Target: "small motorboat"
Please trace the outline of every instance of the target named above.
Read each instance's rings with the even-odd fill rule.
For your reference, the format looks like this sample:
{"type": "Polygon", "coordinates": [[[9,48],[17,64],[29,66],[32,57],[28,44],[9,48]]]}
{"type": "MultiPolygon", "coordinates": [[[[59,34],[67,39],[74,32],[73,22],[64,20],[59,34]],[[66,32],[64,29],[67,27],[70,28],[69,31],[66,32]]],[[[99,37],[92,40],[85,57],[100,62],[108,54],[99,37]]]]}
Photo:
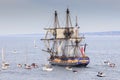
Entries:
{"type": "Polygon", "coordinates": [[[38,68],[39,67],[36,63],[32,63],[31,66],[32,67],[34,68],[38,68]]]}
{"type": "Polygon", "coordinates": [[[13,50],[12,53],[17,53],[17,50],[13,50]]]}
{"type": "Polygon", "coordinates": [[[115,67],[115,63],[111,63],[110,61],[104,61],[104,63],[108,65],[110,67],[115,67]]]}
{"type": "Polygon", "coordinates": [[[100,77],[104,77],[105,75],[104,76],[103,72],[98,72],[97,76],[100,77]]]}
{"type": "Polygon", "coordinates": [[[51,65],[44,65],[42,69],[45,71],[52,71],[53,69],[51,65]]]}
{"type": "Polygon", "coordinates": [[[20,67],[18,68],[22,67],[22,64],[17,64],[17,67],[20,67]]]}
{"type": "Polygon", "coordinates": [[[115,67],[115,63],[110,63],[109,66],[111,67],[115,67]]]}
{"type": "Polygon", "coordinates": [[[2,65],[1,69],[2,68],[4,70],[8,69],[9,65],[7,62],[3,62],[2,65]]]}
{"type": "Polygon", "coordinates": [[[70,70],[72,70],[72,67],[68,66],[66,67],[65,68],[65,69],[70,70]]]}
{"type": "Polygon", "coordinates": [[[31,66],[27,64],[25,64],[25,69],[31,69],[31,66]]]}
{"type": "Polygon", "coordinates": [[[110,61],[104,61],[105,64],[108,65],[110,64],[110,61]]]}
{"type": "Polygon", "coordinates": [[[79,72],[77,70],[73,70],[74,74],[75,73],[79,72]]]}

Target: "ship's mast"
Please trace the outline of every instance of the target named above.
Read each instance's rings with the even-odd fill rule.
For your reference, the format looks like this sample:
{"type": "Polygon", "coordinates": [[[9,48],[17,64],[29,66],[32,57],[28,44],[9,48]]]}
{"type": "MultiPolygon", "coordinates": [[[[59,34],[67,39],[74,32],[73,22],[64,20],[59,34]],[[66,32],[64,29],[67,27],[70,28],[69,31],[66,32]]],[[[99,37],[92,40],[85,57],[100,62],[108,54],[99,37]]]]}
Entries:
{"type": "Polygon", "coordinates": [[[63,55],[67,56],[69,54],[70,48],[68,46],[70,42],[69,38],[70,39],[71,38],[71,34],[72,34],[70,30],[70,26],[71,28],[72,26],[70,15],[70,12],[68,8],[67,7],[66,14],[66,24],[65,28],[66,26],[64,34],[65,36],[65,44],[64,51],[63,55]]]}
{"type": "Polygon", "coordinates": [[[77,40],[79,33],[79,28],[78,30],[79,26],[78,28],[77,16],[76,17],[76,21],[75,28],[75,32],[74,30],[76,39],[75,42],[75,51],[74,52],[76,56],[80,56],[78,55],[79,45],[80,41],[78,41],[78,38],[77,40]]]}
{"type": "Polygon", "coordinates": [[[66,14],[66,27],[72,26],[70,15],[69,16],[70,12],[68,8],[67,7],[66,14]]]}
{"type": "Polygon", "coordinates": [[[57,11],[55,11],[54,16],[55,14],[54,23],[54,27],[56,28],[60,27],[58,19],[57,11]]]}
{"type": "Polygon", "coordinates": [[[58,19],[57,11],[55,11],[54,16],[54,33],[53,33],[55,40],[54,38],[53,49],[54,50],[56,51],[53,51],[57,53],[55,55],[58,55],[58,53],[57,50],[58,52],[57,48],[58,50],[57,46],[58,48],[58,43],[56,39],[57,33],[56,29],[60,27],[58,19]]]}

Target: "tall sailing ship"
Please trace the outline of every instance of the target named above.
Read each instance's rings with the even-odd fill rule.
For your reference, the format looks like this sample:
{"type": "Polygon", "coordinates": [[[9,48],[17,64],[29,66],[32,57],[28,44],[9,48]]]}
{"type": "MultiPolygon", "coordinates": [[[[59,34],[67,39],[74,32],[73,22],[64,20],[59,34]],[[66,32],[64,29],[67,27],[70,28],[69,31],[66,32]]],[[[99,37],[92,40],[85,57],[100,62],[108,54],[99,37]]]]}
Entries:
{"type": "Polygon", "coordinates": [[[78,35],[80,34],[79,31],[79,27],[77,23],[77,17],[76,20],[76,24],[73,28],[71,21],[69,8],[68,10],[67,8],[66,13],[66,23],[65,27],[61,27],[59,24],[58,16],[57,11],[55,11],[54,16],[54,25],[53,27],[45,28],[46,32],[44,39],[40,39],[45,42],[45,48],[47,49],[43,49],[43,51],[48,52],[50,54],[49,63],[53,65],[66,66],[78,66],[76,67],[84,66],[84,67],[88,65],[90,61],[89,57],[85,54],[86,45],[87,44],[83,43],[84,36],[78,35]]]}

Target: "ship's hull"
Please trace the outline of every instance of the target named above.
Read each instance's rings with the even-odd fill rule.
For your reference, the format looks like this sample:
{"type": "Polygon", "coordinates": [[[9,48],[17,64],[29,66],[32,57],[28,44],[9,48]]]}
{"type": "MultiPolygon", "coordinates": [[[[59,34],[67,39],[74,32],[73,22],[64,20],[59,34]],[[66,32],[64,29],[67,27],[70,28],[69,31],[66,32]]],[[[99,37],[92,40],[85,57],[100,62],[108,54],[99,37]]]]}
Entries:
{"type": "Polygon", "coordinates": [[[73,59],[67,58],[67,60],[63,60],[60,58],[56,58],[52,60],[50,60],[50,64],[52,65],[65,66],[79,67],[86,67],[89,63],[90,62],[89,57],[80,57],[76,58],[71,58],[73,59]]]}

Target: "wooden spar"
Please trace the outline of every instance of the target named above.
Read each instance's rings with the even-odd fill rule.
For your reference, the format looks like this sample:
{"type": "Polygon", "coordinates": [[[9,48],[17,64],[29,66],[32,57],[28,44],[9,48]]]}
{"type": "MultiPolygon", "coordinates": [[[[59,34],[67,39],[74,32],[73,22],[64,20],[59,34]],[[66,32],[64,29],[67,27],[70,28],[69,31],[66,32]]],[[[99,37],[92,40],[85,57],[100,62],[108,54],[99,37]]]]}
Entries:
{"type": "MultiPolygon", "coordinates": [[[[50,39],[40,39],[43,40],[65,40],[67,38],[55,38],[57,39],[52,38],[50,39]]],[[[73,39],[84,39],[86,37],[70,37],[72,38],[68,38],[72,40],[73,39]]]]}
{"type": "Polygon", "coordinates": [[[46,50],[42,49],[42,51],[47,52],[51,55],[55,54],[57,53],[50,50],[46,50]]]}
{"type": "MultiPolygon", "coordinates": [[[[57,28],[44,28],[44,30],[50,30],[61,29],[68,29],[67,27],[59,27],[57,28]]],[[[75,28],[73,27],[69,27],[69,29],[71,29],[75,28]]]]}

